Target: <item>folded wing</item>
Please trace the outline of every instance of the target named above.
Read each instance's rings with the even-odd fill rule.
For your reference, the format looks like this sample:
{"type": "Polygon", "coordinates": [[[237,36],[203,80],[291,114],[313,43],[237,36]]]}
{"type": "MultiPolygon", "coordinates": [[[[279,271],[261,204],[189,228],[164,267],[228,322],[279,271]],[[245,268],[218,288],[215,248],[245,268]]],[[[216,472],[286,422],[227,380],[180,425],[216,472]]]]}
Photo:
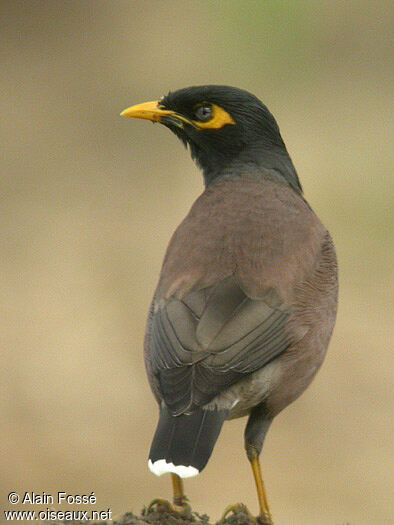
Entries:
{"type": "Polygon", "coordinates": [[[259,369],[287,349],[292,342],[286,327],[289,312],[280,301],[274,290],[268,288],[265,295],[254,300],[246,295],[233,277],[226,279],[211,287],[192,291],[181,300],[173,297],[152,312],[150,328],[150,368],[157,381],[160,392],[168,408],[173,415],[190,412],[209,403],[212,399],[238,381],[259,369]]]}

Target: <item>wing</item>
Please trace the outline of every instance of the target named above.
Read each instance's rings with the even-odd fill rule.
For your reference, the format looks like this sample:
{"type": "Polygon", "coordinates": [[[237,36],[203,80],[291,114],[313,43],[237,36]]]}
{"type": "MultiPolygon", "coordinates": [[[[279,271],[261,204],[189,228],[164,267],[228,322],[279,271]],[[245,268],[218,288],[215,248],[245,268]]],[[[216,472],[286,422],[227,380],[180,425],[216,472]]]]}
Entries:
{"type": "Polygon", "coordinates": [[[232,276],[210,287],[192,291],[181,299],[171,298],[163,304],[155,303],[151,316],[149,335],[149,365],[161,395],[171,412],[177,414],[192,411],[194,407],[202,407],[227,388],[265,365],[274,358],[286,350],[291,343],[290,336],[286,329],[286,322],[289,316],[289,310],[284,307],[275,291],[269,288],[261,299],[257,300],[249,298],[232,276]]]}

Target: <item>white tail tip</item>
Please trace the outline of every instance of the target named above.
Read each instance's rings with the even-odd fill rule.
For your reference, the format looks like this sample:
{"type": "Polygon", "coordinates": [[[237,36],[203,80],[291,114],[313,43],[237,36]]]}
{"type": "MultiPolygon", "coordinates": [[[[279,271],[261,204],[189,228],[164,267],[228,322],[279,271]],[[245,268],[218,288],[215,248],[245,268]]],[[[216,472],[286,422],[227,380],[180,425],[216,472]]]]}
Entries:
{"type": "Polygon", "coordinates": [[[187,478],[195,476],[199,474],[199,470],[192,466],[175,465],[172,463],[167,463],[165,459],[161,459],[154,462],[154,464],[149,458],[148,462],[148,466],[152,473],[158,476],[160,476],[166,473],[173,473],[177,475],[182,478],[187,478]]]}

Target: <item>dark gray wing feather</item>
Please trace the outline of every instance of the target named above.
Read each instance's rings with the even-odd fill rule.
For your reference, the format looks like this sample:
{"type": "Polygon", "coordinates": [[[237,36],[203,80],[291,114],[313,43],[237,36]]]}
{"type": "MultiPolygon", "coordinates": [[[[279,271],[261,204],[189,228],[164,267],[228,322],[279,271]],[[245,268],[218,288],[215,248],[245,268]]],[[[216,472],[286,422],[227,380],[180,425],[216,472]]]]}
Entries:
{"type": "Polygon", "coordinates": [[[258,370],[287,349],[291,341],[285,326],[289,313],[270,289],[262,299],[252,299],[246,295],[235,279],[229,278],[212,287],[190,292],[181,300],[173,297],[154,311],[151,319],[150,334],[150,364],[153,375],[157,378],[160,391],[166,404],[172,413],[177,414],[183,413],[205,405],[223,391],[244,377],[258,370]]]}

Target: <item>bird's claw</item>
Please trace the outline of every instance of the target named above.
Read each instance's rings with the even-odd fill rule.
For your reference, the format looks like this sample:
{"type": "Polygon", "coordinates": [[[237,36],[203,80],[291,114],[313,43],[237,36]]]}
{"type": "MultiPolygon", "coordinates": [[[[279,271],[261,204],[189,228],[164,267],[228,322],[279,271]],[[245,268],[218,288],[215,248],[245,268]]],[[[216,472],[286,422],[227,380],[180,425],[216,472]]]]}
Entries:
{"type": "Polygon", "coordinates": [[[266,512],[264,515],[260,514],[257,518],[257,523],[260,525],[274,525],[272,520],[272,516],[270,514],[266,514],[266,512]]]}
{"type": "Polygon", "coordinates": [[[225,524],[228,516],[232,513],[236,515],[242,514],[248,521],[248,525],[255,525],[258,523],[255,517],[253,516],[245,505],[241,503],[238,503],[227,506],[221,518],[218,523],[218,525],[225,524]]]}
{"type": "Polygon", "coordinates": [[[250,525],[273,525],[273,523],[271,515],[266,513],[264,515],[260,514],[258,517],[254,517],[247,508],[245,504],[237,503],[238,504],[229,505],[225,510],[220,520],[217,525],[224,525],[227,523],[231,523],[231,516],[229,520],[228,518],[231,513],[236,517],[242,517],[244,521],[242,523],[250,525]]]}
{"type": "Polygon", "coordinates": [[[160,507],[165,509],[169,514],[175,514],[179,515],[183,517],[187,517],[191,516],[192,512],[191,507],[187,502],[187,497],[183,496],[181,504],[173,504],[167,500],[159,498],[153,499],[146,509],[146,515],[150,514],[160,507]]]}

